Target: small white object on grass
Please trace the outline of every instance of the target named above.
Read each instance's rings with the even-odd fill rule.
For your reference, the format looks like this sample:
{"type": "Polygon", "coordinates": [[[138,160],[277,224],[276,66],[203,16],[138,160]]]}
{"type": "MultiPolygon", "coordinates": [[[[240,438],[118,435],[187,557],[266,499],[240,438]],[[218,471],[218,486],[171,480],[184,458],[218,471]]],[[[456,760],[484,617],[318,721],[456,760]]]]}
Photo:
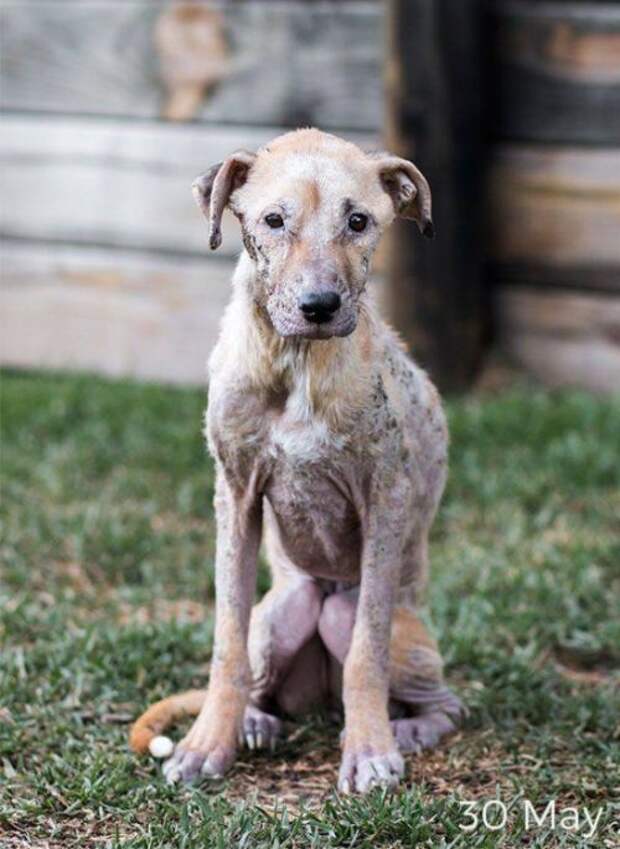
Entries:
{"type": "Polygon", "coordinates": [[[159,759],[167,758],[172,755],[174,748],[174,744],[171,739],[163,735],[160,735],[153,737],[149,744],[149,750],[152,756],[159,759]]]}

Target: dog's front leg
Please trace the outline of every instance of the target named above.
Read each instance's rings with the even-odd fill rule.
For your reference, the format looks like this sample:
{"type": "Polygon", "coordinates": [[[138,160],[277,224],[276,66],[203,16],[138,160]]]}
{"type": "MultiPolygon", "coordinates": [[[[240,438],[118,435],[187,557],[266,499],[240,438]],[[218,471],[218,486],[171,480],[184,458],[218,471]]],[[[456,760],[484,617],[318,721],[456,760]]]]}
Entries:
{"type": "Polygon", "coordinates": [[[214,647],[208,691],[201,711],[189,732],[178,745],[173,755],[163,767],[168,781],[192,781],[200,775],[220,777],[233,762],[242,728],[243,715],[247,703],[251,679],[247,648],[248,625],[255,591],[258,549],[261,535],[261,500],[252,487],[242,493],[234,491],[225,480],[222,472],[218,472],[215,504],[217,524],[216,563],[216,606],[214,647]]]}
{"type": "Polygon", "coordinates": [[[401,570],[403,524],[402,518],[404,498],[397,488],[388,493],[376,496],[363,525],[364,531],[360,588],[356,618],[351,645],[344,664],[343,693],[345,724],[343,739],[343,753],[339,776],[338,787],[341,792],[366,792],[375,785],[395,787],[404,773],[404,762],[398,751],[390,725],[388,709],[389,687],[389,648],[392,616],[401,570]]]}

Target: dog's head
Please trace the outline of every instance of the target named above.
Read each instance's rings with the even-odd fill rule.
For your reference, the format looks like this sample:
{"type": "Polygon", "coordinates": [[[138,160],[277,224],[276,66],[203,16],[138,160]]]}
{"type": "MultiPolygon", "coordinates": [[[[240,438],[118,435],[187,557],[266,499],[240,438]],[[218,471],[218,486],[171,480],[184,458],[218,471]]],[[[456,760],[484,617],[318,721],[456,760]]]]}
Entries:
{"type": "Polygon", "coordinates": [[[209,223],[209,243],[212,250],[220,245],[222,211],[228,206],[240,221],[244,246],[257,269],[252,297],[280,335],[314,339],[348,335],[356,328],[360,296],[366,286],[370,260],[383,231],[397,215],[414,219],[423,235],[432,236],[431,195],[427,180],[411,162],[388,154],[366,154],[355,145],[313,128],[283,135],[255,154],[239,150],[195,180],[193,192],[209,223]]]}

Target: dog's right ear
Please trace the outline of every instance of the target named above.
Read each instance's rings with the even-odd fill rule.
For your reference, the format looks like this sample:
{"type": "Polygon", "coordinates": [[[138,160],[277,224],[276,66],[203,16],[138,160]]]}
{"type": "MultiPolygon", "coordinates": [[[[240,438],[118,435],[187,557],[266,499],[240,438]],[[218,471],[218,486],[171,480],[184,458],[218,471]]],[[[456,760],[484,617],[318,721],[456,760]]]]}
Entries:
{"type": "Polygon", "coordinates": [[[380,179],[384,188],[391,197],[397,215],[415,220],[421,233],[426,237],[433,238],[435,233],[432,218],[430,187],[425,177],[412,162],[389,154],[376,154],[380,179]]]}
{"type": "Polygon", "coordinates": [[[233,154],[223,162],[219,163],[197,178],[192,185],[192,192],[209,225],[209,245],[212,250],[216,249],[221,243],[221,220],[223,212],[233,192],[245,183],[250,169],[254,163],[256,155],[242,150],[233,154]]]}

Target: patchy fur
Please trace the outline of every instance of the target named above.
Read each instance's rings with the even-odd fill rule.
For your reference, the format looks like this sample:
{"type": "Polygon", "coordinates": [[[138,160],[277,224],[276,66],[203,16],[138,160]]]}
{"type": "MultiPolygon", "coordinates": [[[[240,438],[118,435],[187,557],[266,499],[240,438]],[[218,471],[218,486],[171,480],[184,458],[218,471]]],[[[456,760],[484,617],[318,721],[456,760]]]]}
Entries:
{"type": "MultiPolygon", "coordinates": [[[[454,728],[462,708],[443,682],[441,658],[417,611],[427,574],[427,537],[446,478],[447,432],[439,397],[425,374],[409,359],[396,335],[381,320],[366,287],[370,258],[382,232],[398,212],[416,218],[422,229],[430,226],[430,191],[414,165],[387,155],[369,156],[349,143],[312,129],[284,135],[256,154],[235,154],[199,183],[200,202],[217,237],[222,206],[227,202],[242,223],[245,248],[233,277],[233,293],[210,364],[210,397],[205,430],[217,470],[216,632],[211,681],[195,724],[164,767],[170,781],[221,774],[233,761],[239,740],[252,747],[273,744],[280,729],[279,717],[323,704],[344,708],[343,756],[338,788],[364,792],[376,783],[394,787],[404,772],[400,751],[418,751],[454,728]],[[314,323],[299,307],[307,290],[338,292],[340,306],[321,323],[314,323]],[[263,536],[274,586],[253,610],[257,553],[263,536]],[[365,231],[353,232],[352,214],[365,215],[365,231]],[[266,216],[278,214],[276,230],[268,226],[266,216]]],[[[142,750],[183,705],[178,702],[147,715],[149,723],[138,721],[133,739],[142,750]]]]}

